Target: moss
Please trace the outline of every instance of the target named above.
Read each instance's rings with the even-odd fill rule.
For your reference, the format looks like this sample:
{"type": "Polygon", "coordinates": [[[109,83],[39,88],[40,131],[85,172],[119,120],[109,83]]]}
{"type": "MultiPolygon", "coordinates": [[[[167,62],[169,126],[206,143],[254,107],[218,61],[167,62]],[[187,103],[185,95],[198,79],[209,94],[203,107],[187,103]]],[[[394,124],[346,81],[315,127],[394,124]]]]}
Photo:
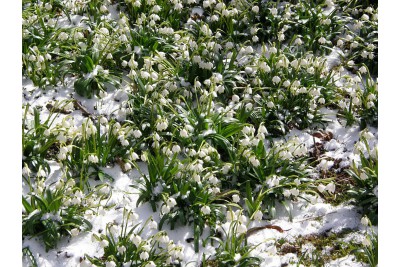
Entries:
{"type": "Polygon", "coordinates": [[[340,232],[334,233],[326,232],[322,234],[315,234],[300,236],[292,244],[281,239],[277,241],[278,254],[283,255],[287,253],[293,253],[297,254],[300,263],[306,266],[323,266],[328,262],[350,255],[354,255],[358,261],[367,262],[367,258],[360,253],[356,253],[360,245],[353,242],[345,242],[341,240],[350,233],[355,231],[351,229],[345,229],[340,232]],[[308,243],[316,248],[311,254],[309,258],[302,251],[302,247],[308,243]]]}

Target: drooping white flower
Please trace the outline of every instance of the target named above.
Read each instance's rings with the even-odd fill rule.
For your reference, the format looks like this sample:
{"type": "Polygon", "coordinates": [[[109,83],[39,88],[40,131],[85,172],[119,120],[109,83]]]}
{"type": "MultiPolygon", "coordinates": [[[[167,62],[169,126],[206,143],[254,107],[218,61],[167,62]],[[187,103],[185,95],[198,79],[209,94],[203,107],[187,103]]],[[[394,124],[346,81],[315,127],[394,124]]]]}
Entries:
{"type": "Polygon", "coordinates": [[[279,83],[280,83],[281,79],[280,77],[276,76],[275,75],[272,79],[272,81],[275,85],[279,83]]]}
{"type": "Polygon", "coordinates": [[[366,173],[364,172],[362,172],[359,177],[360,177],[361,180],[365,180],[369,178],[368,177],[366,173]]]}
{"type": "Polygon", "coordinates": [[[209,215],[211,212],[211,210],[209,206],[206,205],[201,208],[201,212],[205,215],[209,215]]]}
{"type": "Polygon", "coordinates": [[[107,247],[109,244],[110,243],[106,240],[102,240],[100,243],[100,246],[103,248],[107,247]]]}
{"type": "Polygon", "coordinates": [[[254,214],[253,216],[254,220],[259,221],[261,221],[263,216],[263,213],[259,210],[257,210],[254,214]]]}
{"type": "Polygon", "coordinates": [[[80,232],[78,228],[73,228],[73,230],[72,228],[70,232],[72,237],[74,237],[78,235],[79,235],[80,232]]]}
{"type": "Polygon", "coordinates": [[[333,194],[335,191],[335,184],[334,182],[330,182],[326,187],[326,189],[329,193],[333,194]]]}
{"type": "Polygon", "coordinates": [[[141,260],[145,261],[146,260],[149,258],[149,253],[146,251],[142,251],[144,252],[141,252],[139,256],[141,260]]]}
{"type": "Polygon", "coordinates": [[[236,203],[237,203],[241,200],[240,199],[239,195],[235,194],[233,195],[232,196],[232,201],[236,203]]]}
{"type": "Polygon", "coordinates": [[[363,216],[361,220],[361,224],[365,226],[368,226],[369,224],[369,220],[367,216],[363,216]]]}
{"type": "Polygon", "coordinates": [[[322,192],[321,193],[325,191],[326,187],[325,185],[321,184],[320,183],[317,187],[318,191],[322,192]]]}
{"type": "Polygon", "coordinates": [[[115,262],[113,261],[109,261],[107,262],[106,263],[106,267],[116,267],[117,266],[115,262]]]}

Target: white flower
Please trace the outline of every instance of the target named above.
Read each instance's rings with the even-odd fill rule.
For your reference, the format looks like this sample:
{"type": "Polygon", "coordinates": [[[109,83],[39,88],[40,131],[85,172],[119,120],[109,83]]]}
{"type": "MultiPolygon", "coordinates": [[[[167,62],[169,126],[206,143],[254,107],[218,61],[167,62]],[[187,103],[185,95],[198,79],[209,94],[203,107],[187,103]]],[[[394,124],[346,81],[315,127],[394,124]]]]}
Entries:
{"type": "Polygon", "coordinates": [[[237,233],[239,234],[243,234],[247,232],[247,228],[246,225],[245,225],[241,223],[240,222],[237,226],[237,233]]]}
{"type": "Polygon", "coordinates": [[[169,198],[168,198],[166,202],[168,207],[172,208],[177,205],[177,203],[175,199],[171,197],[169,198]]]}
{"type": "Polygon", "coordinates": [[[296,38],[294,42],[295,45],[302,45],[303,43],[303,42],[300,38],[296,38]]]}
{"type": "Polygon", "coordinates": [[[272,79],[272,81],[274,84],[278,84],[281,80],[280,77],[276,76],[275,75],[272,79]]]}
{"type": "Polygon", "coordinates": [[[182,150],[181,149],[179,145],[174,145],[172,148],[172,152],[177,153],[178,153],[182,150]]]}
{"type": "Polygon", "coordinates": [[[326,172],[327,171],[333,166],[334,162],[332,161],[328,161],[324,159],[320,162],[319,167],[321,170],[326,172]]]}
{"type": "Polygon", "coordinates": [[[126,172],[127,172],[132,169],[132,168],[131,164],[127,162],[127,163],[124,164],[124,168],[126,172]]]}
{"type": "Polygon", "coordinates": [[[362,225],[367,226],[368,226],[369,222],[369,220],[367,216],[363,216],[365,217],[362,217],[361,222],[362,225]]]}
{"type": "Polygon", "coordinates": [[[106,262],[106,267],[116,267],[116,263],[113,261],[108,261],[110,262],[106,262]]]}
{"type": "Polygon", "coordinates": [[[188,137],[188,133],[186,129],[182,129],[180,132],[180,136],[183,138],[187,138],[188,137]]]}
{"type": "Polygon", "coordinates": [[[359,68],[360,73],[365,74],[363,73],[367,73],[367,70],[365,66],[363,66],[359,68]]]}
{"type": "Polygon", "coordinates": [[[276,16],[278,12],[279,11],[275,8],[271,8],[270,11],[273,16],[276,16]]]}
{"type": "Polygon", "coordinates": [[[360,179],[363,180],[364,180],[368,179],[368,175],[367,177],[366,173],[362,172],[360,175],[360,179]]]}
{"type": "Polygon", "coordinates": [[[161,209],[161,214],[166,214],[170,212],[170,207],[166,205],[163,205],[161,209]]]}
{"type": "Polygon", "coordinates": [[[257,6],[253,6],[252,8],[252,12],[256,13],[256,15],[259,11],[259,7],[257,6]]]}
{"type": "Polygon", "coordinates": [[[211,212],[211,210],[209,206],[204,206],[201,208],[201,212],[205,215],[209,215],[211,212]]]}
{"type": "Polygon", "coordinates": [[[153,261],[149,261],[145,266],[146,267],[156,267],[156,265],[153,261]]]}
{"type": "Polygon", "coordinates": [[[237,262],[241,259],[241,254],[240,253],[236,253],[234,257],[234,261],[237,262]]]}
{"type": "Polygon", "coordinates": [[[291,194],[290,190],[286,189],[283,191],[283,193],[284,197],[289,198],[291,194]]]}
{"type": "Polygon", "coordinates": [[[124,246],[119,246],[117,249],[120,254],[122,254],[126,251],[126,247],[124,246]]]}
{"type": "Polygon", "coordinates": [[[326,43],[326,39],[324,37],[320,37],[318,40],[319,43],[321,44],[325,44],[326,43]]]}
{"type": "Polygon", "coordinates": [[[106,240],[102,240],[100,243],[100,246],[103,248],[107,247],[109,244],[110,243],[106,240]]]}
{"type": "Polygon", "coordinates": [[[319,184],[317,188],[319,192],[320,190],[321,193],[325,191],[326,187],[325,185],[321,184],[319,184]]]}
{"type": "Polygon", "coordinates": [[[254,220],[259,221],[261,221],[263,216],[263,213],[259,210],[257,210],[254,214],[253,216],[254,220]]]}
{"type": "Polygon", "coordinates": [[[371,242],[368,236],[367,236],[362,240],[362,244],[367,247],[371,246],[371,242]]]}
{"type": "Polygon", "coordinates": [[[137,247],[139,246],[142,241],[142,239],[139,235],[133,234],[130,238],[131,242],[137,247]]]}
{"type": "Polygon", "coordinates": [[[231,196],[233,197],[232,198],[233,202],[237,203],[241,200],[240,199],[239,195],[235,194],[231,196]]]}
{"type": "Polygon", "coordinates": [[[106,6],[102,5],[100,8],[100,11],[103,13],[107,12],[108,10],[106,6]]]}
{"type": "Polygon", "coordinates": [[[71,236],[74,237],[78,235],[79,235],[80,231],[78,230],[80,229],[75,228],[71,229],[70,233],[71,231],[71,236]]]}
{"type": "Polygon", "coordinates": [[[148,259],[149,257],[149,253],[146,251],[144,251],[140,253],[140,259],[144,261],[148,259]]]}
{"type": "Polygon", "coordinates": [[[299,190],[297,188],[294,188],[290,189],[291,196],[292,195],[296,197],[299,195],[299,190]]]}
{"type": "Polygon", "coordinates": [[[238,102],[240,99],[238,95],[233,95],[232,98],[233,103],[234,102],[238,102]]]}
{"type": "Polygon", "coordinates": [[[84,37],[84,35],[80,32],[76,31],[78,32],[75,32],[74,37],[75,40],[83,39],[84,37]]]}
{"type": "Polygon", "coordinates": [[[158,223],[153,220],[151,220],[151,222],[149,224],[149,228],[152,229],[157,229],[158,225],[156,224],[158,223]]]}
{"type": "Polygon", "coordinates": [[[335,184],[334,182],[330,182],[326,187],[326,189],[329,193],[333,194],[335,191],[335,184]]]}
{"type": "Polygon", "coordinates": [[[94,163],[98,163],[99,161],[98,157],[95,155],[89,155],[88,160],[90,162],[94,163]]]}
{"type": "Polygon", "coordinates": [[[142,134],[140,130],[135,130],[134,129],[133,134],[135,138],[139,138],[143,135],[142,134]]]}
{"type": "Polygon", "coordinates": [[[272,101],[268,101],[270,102],[267,102],[267,107],[269,108],[273,108],[275,106],[273,102],[272,101]]]}

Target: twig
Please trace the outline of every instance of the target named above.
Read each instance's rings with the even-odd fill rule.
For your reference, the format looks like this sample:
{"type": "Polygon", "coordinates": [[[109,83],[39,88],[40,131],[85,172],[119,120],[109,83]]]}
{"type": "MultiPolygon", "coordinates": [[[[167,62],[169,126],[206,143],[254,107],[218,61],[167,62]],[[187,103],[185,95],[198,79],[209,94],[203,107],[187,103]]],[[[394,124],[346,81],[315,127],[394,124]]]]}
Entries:
{"type": "Polygon", "coordinates": [[[87,110],[79,101],[75,99],[74,102],[74,107],[77,109],[81,110],[83,116],[87,116],[86,117],[91,115],[91,113],[87,111],[87,110]]]}

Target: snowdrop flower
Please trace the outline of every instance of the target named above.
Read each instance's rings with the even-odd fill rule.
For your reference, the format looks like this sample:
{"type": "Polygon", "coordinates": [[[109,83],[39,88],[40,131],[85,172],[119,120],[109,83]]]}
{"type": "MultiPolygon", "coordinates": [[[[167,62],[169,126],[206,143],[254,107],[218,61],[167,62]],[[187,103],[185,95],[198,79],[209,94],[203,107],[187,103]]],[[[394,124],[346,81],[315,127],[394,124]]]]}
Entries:
{"type": "Polygon", "coordinates": [[[110,243],[106,240],[102,240],[100,243],[100,246],[103,248],[107,247],[109,244],[110,243]]]}
{"type": "Polygon", "coordinates": [[[317,187],[318,191],[322,193],[325,191],[326,187],[325,185],[321,184],[320,183],[317,187]]]}
{"type": "Polygon", "coordinates": [[[110,262],[106,262],[106,267],[116,267],[116,263],[113,261],[108,261],[110,262]]]}
{"type": "Polygon", "coordinates": [[[42,166],[40,166],[38,171],[36,175],[36,177],[39,177],[37,178],[42,177],[46,177],[46,172],[40,167],[42,166]]]}
{"type": "Polygon", "coordinates": [[[291,81],[287,80],[285,81],[284,81],[282,85],[286,88],[290,86],[290,82],[291,81]]]}
{"type": "Polygon", "coordinates": [[[367,14],[363,14],[361,17],[361,20],[366,21],[370,20],[369,19],[369,16],[367,14]]]}
{"type": "Polygon", "coordinates": [[[100,8],[100,11],[103,13],[107,12],[108,10],[106,6],[104,5],[103,4],[100,8]]]}
{"type": "Polygon", "coordinates": [[[234,257],[234,261],[236,262],[240,262],[239,261],[241,258],[241,254],[240,253],[236,253],[234,257]]]}
{"type": "Polygon", "coordinates": [[[72,237],[74,237],[78,235],[79,235],[80,231],[78,230],[80,229],[74,228],[73,229],[72,228],[70,232],[72,237]]]}
{"type": "Polygon", "coordinates": [[[137,247],[139,246],[142,241],[142,238],[138,235],[134,234],[130,237],[130,241],[137,247]]]}
{"type": "Polygon", "coordinates": [[[262,62],[259,66],[260,69],[265,72],[268,73],[271,71],[270,67],[268,66],[266,62],[262,62]]]}
{"type": "Polygon", "coordinates": [[[286,189],[283,191],[283,193],[284,197],[289,198],[291,194],[290,190],[286,189]]]}
{"type": "Polygon", "coordinates": [[[175,199],[171,197],[169,198],[168,198],[166,202],[168,207],[172,208],[177,205],[177,203],[175,199]]]}
{"type": "Polygon", "coordinates": [[[27,165],[25,164],[24,168],[22,170],[22,174],[25,176],[29,177],[31,173],[31,171],[27,165]]]}
{"type": "Polygon", "coordinates": [[[253,218],[253,219],[257,221],[261,221],[263,216],[262,212],[259,210],[258,210],[254,213],[253,218]]]}
{"type": "Polygon", "coordinates": [[[158,223],[153,220],[151,220],[149,224],[149,228],[152,229],[157,229],[158,225],[156,224],[158,223]]]}
{"type": "Polygon", "coordinates": [[[181,149],[179,145],[174,145],[172,148],[172,152],[177,153],[178,153],[182,150],[181,149]]]}
{"type": "Polygon", "coordinates": [[[334,162],[332,161],[328,161],[324,159],[320,162],[319,167],[320,169],[325,172],[327,171],[333,166],[334,162]]]}
{"type": "Polygon", "coordinates": [[[140,253],[140,259],[144,261],[148,259],[149,257],[149,253],[146,251],[144,251],[140,253]]]}
{"type": "Polygon", "coordinates": [[[69,37],[67,33],[63,32],[61,32],[58,37],[58,38],[60,41],[64,41],[68,39],[68,37],[69,37]]]}
{"type": "Polygon", "coordinates": [[[360,177],[361,180],[365,180],[369,178],[368,177],[365,172],[362,172],[359,177],[360,177]]]}
{"type": "Polygon", "coordinates": [[[371,242],[368,236],[367,236],[362,240],[362,244],[366,247],[370,247],[371,246],[371,242]]]}
{"type": "Polygon", "coordinates": [[[300,38],[296,38],[294,42],[295,45],[302,45],[303,43],[303,42],[300,38]]]}
{"type": "Polygon", "coordinates": [[[132,169],[132,168],[131,164],[127,162],[127,163],[124,164],[124,168],[126,172],[127,172],[132,169]]]}
{"type": "Polygon", "coordinates": [[[117,249],[120,254],[121,254],[125,253],[126,249],[126,247],[124,246],[119,246],[117,249]]]}
{"type": "Polygon", "coordinates": [[[188,133],[186,129],[182,129],[180,132],[180,136],[183,138],[188,138],[189,137],[188,133]]]}
{"type": "Polygon", "coordinates": [[[257,14],[258,12],[259,14],[259,7],[257,6],[253,6],[252,8],[252,12],[257,14]]]}
{"type": "Polygon", "coordinates": [[[201,209],[201,211],[204,215],[208,215],[212,212],[211,211],[210,207],[206,205],[207,206],[203,206],[201,209]]]}
{"type": "Polygon", "coordinates": [[[267,102],[267,107],[269,108],[273,108],[275,106],[273,102],[272,101],[268,101],[270,102],[267,102]]]}
{"type": "Polygon", "coordinates": [[[296,197],[299,195],[299,190],[297,188],[293,188],[291,189],[290,190],[290,194],[296,197]]]}
{"type": "Polygon", "coordinates": [[[233,202],[237,203],[241,200],[240,199],[239,195],[235,194],[231,196],[233,197],[232,198],[233,202]]]}
{"type": "Polygon", "coordinates": [[[237,226],[237,233],[240,234],[245,234],[247,232],[247,228],[246,225],[245,225],[241,223],[240,222],[237,226]]]}
{"type": "Polygon", "coordinates": [[[369,140],[374,138],[374,136],[371,132],[367,131],[364,131],[362,134],[362,135],[365,139],[369,140]]]}
{"type": "Polygon", "coordinates": [[[335,191],[335,183],[332,182],[330,183],[326,186],[326,190],[330,193],[333,194],[335,191]]]}
{"type": "Polygon", "coordinates": [[[234,102],[238,102],[240,99],[238,95],[233,95],[232,98],[233,103],[234,102]]]}
{"type": "Polygon", "coordinates": [[[85,260],[83,260],[80,264],[79,266],[82,267],[90,267],[93,265],[89,262],[91,261],[85,260]]]}
{"type": "Polygon", "coordinates": [[[275,85],[279,83],[281,81],[280,77],[276,76],[275,75],[272,79],[272,81],[275,85]]]}
{"type": "Polygon", "coordinates": [[[146,267],[156,267],[156,265],[153,261],[149,261],[145,266],[146,267]]]}
{"type": "Polygon", "coordinates": [[[367,226],[368,226],[369,222],[369,220],[367,216],[363,216],[365,217],[362,217],[361,222],[362,225],[367,226]]]}
{"type": "Polygon", "coordinates": [[[139,130],[135,130],[134,129],[133,134],[135,138],[140,138],[142,136],[142,132],[139,130]]]}
{"type": "Polygon", "coordinates": [[[75,31],[74,38],[76,40],[83,39],[84,37],[83,33],[77,31],[76,33],[75,31]]]}
{"type": "Polygon", "coordinates": [[[319,43],[321,44],[325,44],[327,41],[324,37],[320,37],[318,40],[319,43]]]}
{"type": "Polygon", "coordinates": [[[251,156],[249,160],[250,162],[254,167],[258,167],[260,165],[260,161],[259,160],[254,157],[256,156],[252,156],[252,158],[251,156]]]}
{"type": "Polygon", "coordinates": [[[276,16],[278,12],[279,11],[275,8],[271,8],[270,11],[273,16],[276,16]]]}
{"type": "Polygon", "coordinates": [[[95,155],[89,155],[88,160],[89,162],[94,163],[98,163],[99,161],[98,157],[95,155]]]}

